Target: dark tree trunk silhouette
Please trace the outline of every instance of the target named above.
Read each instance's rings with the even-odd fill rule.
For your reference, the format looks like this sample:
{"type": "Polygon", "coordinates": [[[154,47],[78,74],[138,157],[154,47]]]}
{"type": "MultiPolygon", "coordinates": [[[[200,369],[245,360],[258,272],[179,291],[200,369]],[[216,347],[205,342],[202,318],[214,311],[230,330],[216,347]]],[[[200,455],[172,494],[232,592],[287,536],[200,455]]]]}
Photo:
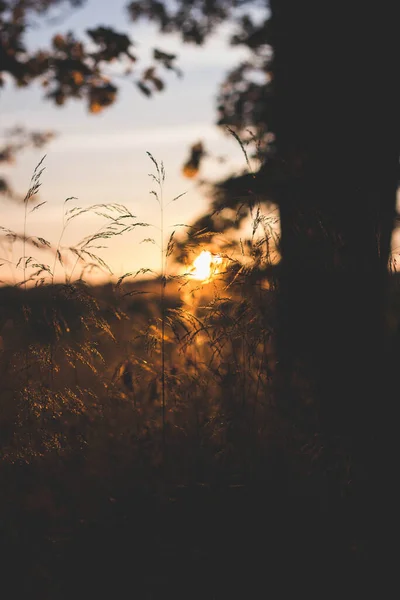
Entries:
{"type": "Polygon", "coordinates": [[[279,199],[282,233],[282,274],[279,307],[280,320],[278,350],[282,374],[281,402],[294,411],[300,401],[296,387],[291,384],[294,374],[300,372],[311,390],[319,418],[319,425],[327,444],[339,441],[352,455],[363,495],[373,485],[371,481],[382,468],[385,452],[389,452],[390,425],[394,407],[389,395],[385,356],[385,331],[384,312],[391,236],[394,220],[399,158],[398,36],[394,8],[364,5],[357,12],[356,3],[328,3],[311,0],[272,0],[271,40],[274,50],[274,79],[275,91],[274,129],[276,133],[278,158],[283,162],[288,178],[279,191],[279,199]]]}

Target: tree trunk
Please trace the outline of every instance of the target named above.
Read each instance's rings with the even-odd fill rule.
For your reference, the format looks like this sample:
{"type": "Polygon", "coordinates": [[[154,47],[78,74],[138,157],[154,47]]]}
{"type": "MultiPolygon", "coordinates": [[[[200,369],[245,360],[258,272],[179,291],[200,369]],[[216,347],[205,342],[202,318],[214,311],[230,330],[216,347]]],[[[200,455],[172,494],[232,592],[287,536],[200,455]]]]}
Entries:
{"type": "Polygon", "coordinates": [[[272,0],[271,40],[274,51],[275,108],[273,125],[276,135],[278,156],[284,163],[288,178],[279,191],[281,226],[282,275],[279,304],[279,329],[278,352],[283,382],[280,401],[296,411],[301,395],[293,379],[301,373],[318,416],[318,426],[327,446],[338,444],[351,453],[362,493],[366,494],[389,452],[387,429],[393,417],[385,370],[385,307],[391,234],[394,220],[399,158],[398,36],[394,5],[389,9],[381,5],[356,11],[355,3],[328,3],[315,0],[272,0]]]}

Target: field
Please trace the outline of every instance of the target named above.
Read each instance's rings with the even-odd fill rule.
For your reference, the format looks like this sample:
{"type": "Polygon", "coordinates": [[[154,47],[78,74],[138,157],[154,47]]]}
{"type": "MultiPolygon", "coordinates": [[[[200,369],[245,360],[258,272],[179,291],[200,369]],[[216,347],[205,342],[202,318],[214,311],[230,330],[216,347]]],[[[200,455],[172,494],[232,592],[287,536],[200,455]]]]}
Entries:
{"type": "MultiPolygon", "coordinates": [[[[161,279],[91,287],[80,284],[46,285],[30,289],[7,287],[0,289],[1,333],[1,524],[4,573],[16,597],[69,598],[72,594],[84,597],[107,591],[120,596],[126,588],[139,598],[155,598],[172,592],[178,597],[223,598],[250,594],[260,585],[273,587],[284,566],[304,570],[308,564],[326,564],[327,552],[335,565],[354,568],[363,552],[362,540],[358,540],[354,513],[345,503],[347,463],[341,456],[331,466],[315,431],[304,430],[303,421],[288,420],[274,401],[274,307],[277,283],[223,275],[211,284],[168,282],[161,307],[161,279]],[[165,319],[164,346],[160,341],[161,320],[165,319]],[[325,475],[333,467],[340,483],[325,475]]],[[[397,278],[393,278],[393,308],[398,303],[397,278]]]]}
{"type": "MultiPolygon", "coordinates": [[[[176,251],[173,235],[162,250],[160,274],[135,273],[96,286],[85,281],[85,264],[105,266],[91,248],[94,243],[138,226],[123,206],[110,205],[91,208],[107,219],[104,228],[74,248],[52,247],[41,238],[18,234],[2,228],[4,239],[22,244],[21,281],[0,288],[0,477],[0,520],[3,580],[11,598],[90,598],[102,594],[150,599],[162,597],[218,599],[240,597],[256,598],[259,588],[272,593],[294,583],[286,577],[289,570],[301,582],[312,568],[315,580],[329,581],[335,571],[354,574],[375,555],[368,526],[359,515],[359,498],[352,493],[352,459],[339,445],[332,450],[322,437],[311,393],[299,371],[293,373],[297,402],[284,406],[278,400],[282,383],[276,375],[275,341],[279,267],[270,260],[272,235],[258,211],[252,237],[245,245],[236,244],[241,260],[233,259],[229,248],[221,248],[211,270],[190,269],[185,276],[169,275],[167,261],[176,251]],[[83,266],[80,277],[65,276],[65,283],[54,282],[55,263],[65,267],[67,254],[83,266]],[[37,263],[27,255],[29,246],[51,254],[48,262],[37,263]],[[261,224],[264,237],[254,235],[261,224]]],[[[399,277],[393,273],[387,319],[391,336],[393,368],[399,355],[398,333],[399,277]]],[[[34,201],[41,172],[37,170],[25,204],[34,201]]],[[[70,220],[88,211],[73,208],[63,216],[70,220]]],[[[196,256],[206,243],[201,237],[196,256]]]]}

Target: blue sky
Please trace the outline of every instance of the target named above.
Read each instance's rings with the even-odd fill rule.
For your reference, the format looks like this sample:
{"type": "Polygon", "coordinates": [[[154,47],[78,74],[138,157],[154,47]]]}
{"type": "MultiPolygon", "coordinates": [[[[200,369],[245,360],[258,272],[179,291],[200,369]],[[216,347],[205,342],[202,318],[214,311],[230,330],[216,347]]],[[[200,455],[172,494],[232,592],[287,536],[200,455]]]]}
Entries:
{"type": "MultiPolygon", "coordinates": [[[[101,114],[91,116],[83,102],[71,101],[60,108],[43,99],[43,89],[37,86],[16,90],[11,82],[0,94],[0,130],[19,124],[32,129],[55,130],[59,136],[46,148],[45,172],[42,179],[41,200],[47,204],[28,218],[28,232],[56,242],[62,226],[63,201],[70,196],[77,196],[80,207],[96,203],[117,202],[127,205],[140,220],[158,224],[157,204],[149,193],[153,185],[148,175],[152,166],[145,151],[150,151],[157,160],[164,162],[167,175],[165,190],[166,200],[187,191],[183,199],[171,205],[166,217],[167,228],[177,222],[189,223],[206,209],[208,200],[198,190],[195,182],[182,177],[181,170],[191,144],[201,139],[212,155],[225,155],[231,160],[222,165],[210,159],[205,161],[202,175],[216,180],[236,168],[245,166],[241,151],[236,142],[215,126],[215,96],[226,72],[247,55],[245,49],[228,47],[229,31],[226,26],[202,48],[180,44],[178,36],[160,36],[155,27],[146,23],[132,24],[126,20],[124,10],[125,0],[89,0],[84,8],[70,12],[61,24],[54,26],[43,24],[29,33],[28,42],[30,48],[45,46],[55,33],[71,30],[82,35],[85,29],[99,25],[108,25],[129,32],[135,44],[138,58],[138,72],[150,64],[152,48],[156,47],[179,55],[178,63],[184,74],[180,80],[173,72],[163,72],[166,90],[150,99],[141,95],[131,79],[122,83],[117,103],[101,114]]],[[[142,235],[138,234],[112,244],[104,255],[115,273],[135,270],[142,267],[157,269],[159,256],[155,247],[140,245],[142,235]]],[[[24,195],[28,187],[33,170],[43,154],[43,150],[23,152],[12,168],[4,169],[15,189],[24,195]]],[[[23,210],[6,202],[1,224],[17,231],[23,230],[23,210]]],[[[93,230],[93,218],[76,221],[66,236],[65,243],[75,243],[93,230]]]]}

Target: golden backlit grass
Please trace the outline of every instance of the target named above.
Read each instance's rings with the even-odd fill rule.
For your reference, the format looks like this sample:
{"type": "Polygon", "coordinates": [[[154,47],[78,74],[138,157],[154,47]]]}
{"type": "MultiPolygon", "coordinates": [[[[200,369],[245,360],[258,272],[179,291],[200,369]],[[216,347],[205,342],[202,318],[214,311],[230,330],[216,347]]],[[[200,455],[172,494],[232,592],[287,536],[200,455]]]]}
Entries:
{"type": "MultiPolygon", "coordinates": [[[[74,205],[74,198],[65,201],[62,233],[56,248],[41,237],[23,235],[2,227],[3,241],[23,244],[23,256],[12,266],[21,277],[16,285],[0,288],[0,471],[3,481],[0,503],[5,544],[32,557],[34,568],[23,558],[27,580],[50,590],[48,598],[68,598],[68,581],[78,581],[85,563],[93,559],[98,574],[93,578],[85,573],[90,589],[102,580],[97,564],[117,568],[110,549],[121,543],[126,526],[141,576],[154,552],[154,564],[148,569],[152,577],[168,578],[174,567],[174,551],[182,564],[194,565],[208,555],[240,570],[230,549],[237,545],[238,523],[265,514],[270,528],[264,532],[271,558],[278,551],[284,528],[302,528],[301,522],[289,516],[284,504],[292,497],[291,512],[307,498],[317,498],[319,504],[306,510],[324,511],[332,500],[331,492],[314,475],[334,468],[339,494],[346,490],[350,466],[347,457],[336,457],[337,464],[327,463],[327,451],[317,431],[307,432],[278,408],[274,381],[277,278],[269,256],[268,228],[263,228],[261,207],[250,239],[224,245],[219,253],[207,245],[209,238],[203,231],[190,249],[190,262],[175,269],[176,231],[164,242],[163,166],[150,157],[156,169],[154,197],[160,206],[161,225],[155,238],[144,238],[160,246],[160,273],[141,271],[110,279],[106,285],[92,286],[85,280],[93,265],[106,271],[108,267],[97,246],[112,243],[113,238],[137,228],[150,228],[121,204],[101,204],[86,208],[74,205]],[[100,229],[73,246],[63,247],[63,233],[71,222],[90,212],[103,219],[100,229]],[[219,526],[224,528],[224,559],[214,554],[219,526]],[[193,511],[188,522],[200,524],[191,537],[179,511],[193,511]],[[55,283],[55,268],[65,273],[65,283],[55,283]],[[146,550],[135,545],[135,538],[155,545],[146,550]],[[108,563],[97,553],[97,546],[106,552],[108,563]],[[32,550],[36,542],[42,544],[40,552],[32,550]],[[34,259],[37,250],[47,259],[34,259]],[[169,573],[160,570],[165,559],[169,573]],[[96,544],[94,531],[102,538],[96,544]],[[231,515],[225,523],[223,513],[231,515]]],[[[46,210],[35,198],[41,171],[36,171],[26,201],[25,222],[31,209],[46,210]]],[[[249,536],[240,532],[243,548],[248,548],[249,536]]],[[[353,552],[350,538],[345,538],[346,552],[353,552]]],[[[391,315],[399,306],[394,294],[391,315]]],[[[115,550],[120,563],[125,555],[115,550]]],[[[0,271],[10,267],[4,260],[0,271]]]]}

